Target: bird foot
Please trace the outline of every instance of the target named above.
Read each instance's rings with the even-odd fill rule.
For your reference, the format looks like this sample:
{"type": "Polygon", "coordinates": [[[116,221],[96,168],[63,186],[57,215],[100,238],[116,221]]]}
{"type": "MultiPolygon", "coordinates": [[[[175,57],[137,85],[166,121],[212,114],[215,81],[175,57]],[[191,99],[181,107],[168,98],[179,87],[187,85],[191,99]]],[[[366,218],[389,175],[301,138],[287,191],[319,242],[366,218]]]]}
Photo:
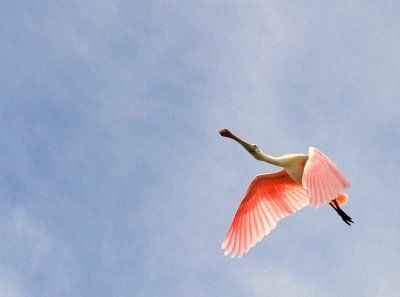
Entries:
{"type": "Polygon", "coordinates": [[[351,224],[349,223],[354,223],[350,216],[347,215],[340,207],[338,203],[334,198],[329,204],[333,207],[332,208],[338,213],[336,214],[340,215],[343,220],[346,224],[350,226],[351,224]]]}
{"type": "Polygon", "coordinates": [[[347,215],[343,210],[339,209],[338,213],[346,224],[350,226],[352,222],[353,223],[354,223],[350,216],[347,215]]]}

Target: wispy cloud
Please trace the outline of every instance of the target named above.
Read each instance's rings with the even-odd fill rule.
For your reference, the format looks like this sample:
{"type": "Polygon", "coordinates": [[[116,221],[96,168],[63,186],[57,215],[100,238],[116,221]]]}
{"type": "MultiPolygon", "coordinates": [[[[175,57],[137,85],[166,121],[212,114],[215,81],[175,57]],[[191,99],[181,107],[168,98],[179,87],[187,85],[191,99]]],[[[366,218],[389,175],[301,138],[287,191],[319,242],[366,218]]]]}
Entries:
{"type": "Polygon", "coordinates": [[[26,4],[10,3],[0,12],[2,21],[0,54],[3,58],[0,86],[4,99],[0,101],[0,161],[2,169],[0,180],[2,205],[0,231],[2,237],[0,274],[4,276],[0,293],[9,296],[180,296],[305,295],[316,296],[334,292],[340,295],[393,295],[398,289],[398,205],[396,182],[400,126],[397,120],[399,109],[397,79],[400,70],[397,37],[400,29],[395,4],[376,6],[370,3],[323,4],[258,2],[184,3],[179,1],[135,3],[124,1],[90,1],[83,4],[78,2],[26,4]],[[309,144],[322,149],[338,164],[351,181],[350,198],[345,207],[356,223],[348,229],[329,208],[307,208],[280,223],[274,231],[240,260],[224,257],[219,247],[242,195],[254,175],[277,169],[256,161],[238,146],[216,134],[221,128],[228,128],[274,155],[307,151],[309,144]]]}

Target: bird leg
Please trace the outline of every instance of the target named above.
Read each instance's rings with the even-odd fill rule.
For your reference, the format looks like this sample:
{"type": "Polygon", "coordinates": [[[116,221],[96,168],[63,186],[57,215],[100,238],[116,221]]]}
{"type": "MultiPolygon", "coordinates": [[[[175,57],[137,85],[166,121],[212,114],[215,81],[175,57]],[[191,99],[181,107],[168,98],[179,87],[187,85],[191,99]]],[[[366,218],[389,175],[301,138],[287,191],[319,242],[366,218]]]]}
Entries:
{"type": "Polygon", "coordinates": [[[347,215],[339,206],[338,202],[334,199],[329,203],[332,207],[341,217],[346,224],[350,226],[350,223],[354,223],[350,216],[347,215]]]}

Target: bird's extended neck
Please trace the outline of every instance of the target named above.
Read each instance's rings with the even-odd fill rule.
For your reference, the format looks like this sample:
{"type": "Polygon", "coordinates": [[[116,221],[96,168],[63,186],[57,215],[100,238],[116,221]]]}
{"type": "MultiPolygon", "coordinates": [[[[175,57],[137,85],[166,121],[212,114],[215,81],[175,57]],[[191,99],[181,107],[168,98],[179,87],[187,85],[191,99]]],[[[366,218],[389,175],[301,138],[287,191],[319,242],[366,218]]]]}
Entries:
{"type": "Polygon", "coordinates": [[[262,161],[264,161],[271,164],[282,167],[285,167],[284,160],[280,157],[276,157],[270,156],[261,151],[258,146],[254,144],[250,144],[244,141],[232,133],[227,129],[222,129],[219,133],[221,136],[230,138],[234,140],[240,144],[256,159],[262,161]]]}

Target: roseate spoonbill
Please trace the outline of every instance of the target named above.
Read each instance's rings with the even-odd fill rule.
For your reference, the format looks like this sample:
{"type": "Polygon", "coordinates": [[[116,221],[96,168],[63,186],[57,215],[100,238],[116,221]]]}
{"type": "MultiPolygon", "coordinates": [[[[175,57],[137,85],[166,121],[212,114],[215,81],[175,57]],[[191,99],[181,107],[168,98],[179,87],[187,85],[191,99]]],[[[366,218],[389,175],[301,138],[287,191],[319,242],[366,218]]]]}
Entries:
{"type": "Polygon", "coordinates": [[[309,154],[291,154],[278,157],[273,157],[263,153],[257,145],[245,142],[225,128],[218,133],[222,136],[230,138],[241,144],[255,159],[285,168],[283,170],[272,173],[257,175],[250,184],[241,202],[221,247],[225,250],[225,255],[231,253],[233,258],[238,253],[239,258],[271,231],[275,228],[278,221],[309,204],[316,208],[326,203],[330,204],[348,226],[354,221],[339,207],[347,201],[348,195],[339,191],[349,186],[349,183],[331,160],[316,148],[310,147],[309,154]]]}

